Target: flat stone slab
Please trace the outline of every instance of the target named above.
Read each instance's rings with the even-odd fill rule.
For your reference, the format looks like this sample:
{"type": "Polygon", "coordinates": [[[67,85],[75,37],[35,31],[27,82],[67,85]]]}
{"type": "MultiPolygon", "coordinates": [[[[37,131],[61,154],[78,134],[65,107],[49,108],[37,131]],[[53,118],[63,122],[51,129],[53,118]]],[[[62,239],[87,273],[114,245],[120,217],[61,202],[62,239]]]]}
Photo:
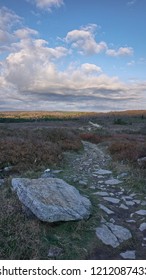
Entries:
{"type": "Polygon", "coordinates": [[[110,197],[103,197],[103,199],[110,202],[114,204],[118,204],[120,201],[121,200],[116,198],[110,197]]]}
{"type": "Polygon", "coordinates": [[[126,251],[122,253],[120,253],[120,256],[124,259],[131,259],[131,260],[136,258],[135,251],[136,250],[130,250],[132,251],[128,250],[130,251],[126,251]]]}
{"type": "Polygon", "coordinates": [[[146,223],[145,222],[141,224],[139,228],[140,231],[142,231],[146,230],[146,223]]]}
{"type": "Polygon", "coordinates": [[[110,185],[116,185],[121,183],[123,182],[117,179],[110,179],[108,180],[107,181],[106,179],[105,184],[110,185]]]}
{"type": "Polygon", "coordinates": [[[135,204],[135,202],[133,201],[125,201],[126,205],[129,206],[134,206],[135,204]]]}
{"type": "Polygon", "coordinates": [[[139,215],[146,216],[146,210],[141,209],[141,210],[136,211],[135,213],[139,215]]]}
{"type": "Polygon", "coordinates": [[[114,248],[118,247],[120,244],[117,238],[106,225],[102,224],[104,225],[99,226],[101,227],[96,228],[96,234],[99,239],[106,245],[109,245],[113,247],[114,248]]]}
{"type": "Polygon", "coordinates": [[[112,174],[112,171],[107,170],[103,169],[98,169],[100,170],[95,171],[95,173],[101,175],[105,175],[112,174]]]}
{"type": "Polygon", "coordinates": [[[41,220],[47,222],[67,221],[85,219],[89,218],[91,207],[91,203],[89,199],[81,195],[78,190],[61,179],[55,178],[41,178],[37,179],[19,178],[12,178],[12,187],[14,191],[16,191],[20,201],[23,204],[31,210],[33,214],[37,216],[41,220]]]}
{"type": "Polygon", "coordinates": [[[118,207],[123,209],[125,210],[128,210],[128,207],[126,205],[122,204],[118,207]]]}
{"type": "Polygon", "coordinates": [[[116,225],[112,223],[106,223],[106,224],[111,230],[113,234],[117,237],[120,242],[120,243],[131,238],[132,236],[130,231],[126,228],[122,226],[116,225]]]}
{"type": "Polygon", "coordinates": [[[113,214],[114,214],[114,212],[108,208],[101,204],[98,205],[100,209],[107,213],[108,215],[113,214]]]}
{"type": "Polygon", "coordinates": [[[97,236],[104,244],[112,246],[114,248],[118,247],[121,243],[125,241],[130,239],[132,237],[131,233],[128,229],[123,227],[123,226],[116,225],[112,223],[108,223],[108,221],[106,224],[102,224],[101,226],[96,228],[96,234],[97,236]]]}
{"type": "Polygon", "coordinates": [[[102,192],[99,191],[93,194],[95,194],[101,196],[107,196],[110,195],[106,192],[104,192],[100,191],[102,192]]]}

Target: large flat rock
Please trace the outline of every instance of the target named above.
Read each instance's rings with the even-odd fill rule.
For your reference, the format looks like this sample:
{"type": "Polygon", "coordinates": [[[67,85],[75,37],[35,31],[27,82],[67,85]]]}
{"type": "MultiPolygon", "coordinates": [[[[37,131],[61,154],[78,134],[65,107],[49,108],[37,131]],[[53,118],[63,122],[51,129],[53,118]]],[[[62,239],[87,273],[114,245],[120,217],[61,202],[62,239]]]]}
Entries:
{"type": "Polygon", "coordinates": [[[16,191],[20,201],[34,213],[40,220],[48,222],[66,221],[75,220],[86,219],[89,217],[91,208],[91,203],[89,199],[81,195],[75,187],[68,184],[61,179],[55,178],[41,178],[37,179],[19,178],[12,178],[12,187],[14,191],[16,191]]]}

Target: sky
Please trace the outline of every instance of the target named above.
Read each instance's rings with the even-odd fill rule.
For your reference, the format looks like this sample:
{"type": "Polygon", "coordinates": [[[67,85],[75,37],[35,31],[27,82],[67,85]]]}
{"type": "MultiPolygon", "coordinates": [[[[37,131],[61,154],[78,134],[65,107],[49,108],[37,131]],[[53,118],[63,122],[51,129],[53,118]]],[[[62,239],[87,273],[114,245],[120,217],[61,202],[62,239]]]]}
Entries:
{"type": "Polygon", "coordinates": [[[33,110],[38,111],[90,111],[99,112],[146,109],[146,18],[145,14],[146,8],[146,0],[0,0],[0,111],[14,111],[18,110],[29,111],[33,110]]]}

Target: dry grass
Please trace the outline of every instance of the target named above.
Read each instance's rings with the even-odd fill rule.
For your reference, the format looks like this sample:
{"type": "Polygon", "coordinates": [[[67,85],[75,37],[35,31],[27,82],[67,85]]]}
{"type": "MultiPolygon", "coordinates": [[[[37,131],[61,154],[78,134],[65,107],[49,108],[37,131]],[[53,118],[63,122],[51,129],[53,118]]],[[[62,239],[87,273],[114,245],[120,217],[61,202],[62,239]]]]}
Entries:
{"type": "Polygon", "coordinates": [[[18,129],[12,130],[0,129],[0,169],[10,165],[13,166],[13,171],[19,171],[24,170],[22,171],[33,169],[37,169],[46,166],[54,166],[60,162],[62,158],[62,152],[66,150],[79,150],[82,146],[79,136],[75,132],[71,130],[59,129],[33,129],[35,130],[27,129],[18,129]]]}
{"type": "Polygon", "coordinates": [[[81,134],[80,135],[81,139],[85,141],[88,141],[92,143],[97,144],[104,141],[105,139],[105,137],[101,135],[97,135],[96,133],[83,133],[81,134]]]}
{"type": "Polygon", "coordinates": [[[136,139],[128,139],[128,137],[123,139],[121,138],[123,137],[116,137],[116,140],[114,137],[113,140],[109,146],[109,150],[114,159],[118,160],[122,160],[126,162],[137,163],[137,159],[146,156],[146,142],[144,141],[140,141],[136,139]]]}

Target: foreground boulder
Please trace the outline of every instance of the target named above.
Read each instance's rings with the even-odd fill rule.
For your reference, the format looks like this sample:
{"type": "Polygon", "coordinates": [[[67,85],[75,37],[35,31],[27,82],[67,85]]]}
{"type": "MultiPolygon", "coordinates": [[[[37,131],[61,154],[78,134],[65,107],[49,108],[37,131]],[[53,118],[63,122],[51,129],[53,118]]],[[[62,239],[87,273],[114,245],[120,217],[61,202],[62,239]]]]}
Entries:
{"type": "Polygon", "coordinates": [[[91,205],[90,200],[80,194],[78,190],[61,179],[55,178],[41,178],[37,179],[17,178],[12,178],[12,187],[14,191],[16,191],[20,201],[27,207],[41,220],[47,222],[67,221],[74,220],[87,219],[90,214],[91,205]]]}

